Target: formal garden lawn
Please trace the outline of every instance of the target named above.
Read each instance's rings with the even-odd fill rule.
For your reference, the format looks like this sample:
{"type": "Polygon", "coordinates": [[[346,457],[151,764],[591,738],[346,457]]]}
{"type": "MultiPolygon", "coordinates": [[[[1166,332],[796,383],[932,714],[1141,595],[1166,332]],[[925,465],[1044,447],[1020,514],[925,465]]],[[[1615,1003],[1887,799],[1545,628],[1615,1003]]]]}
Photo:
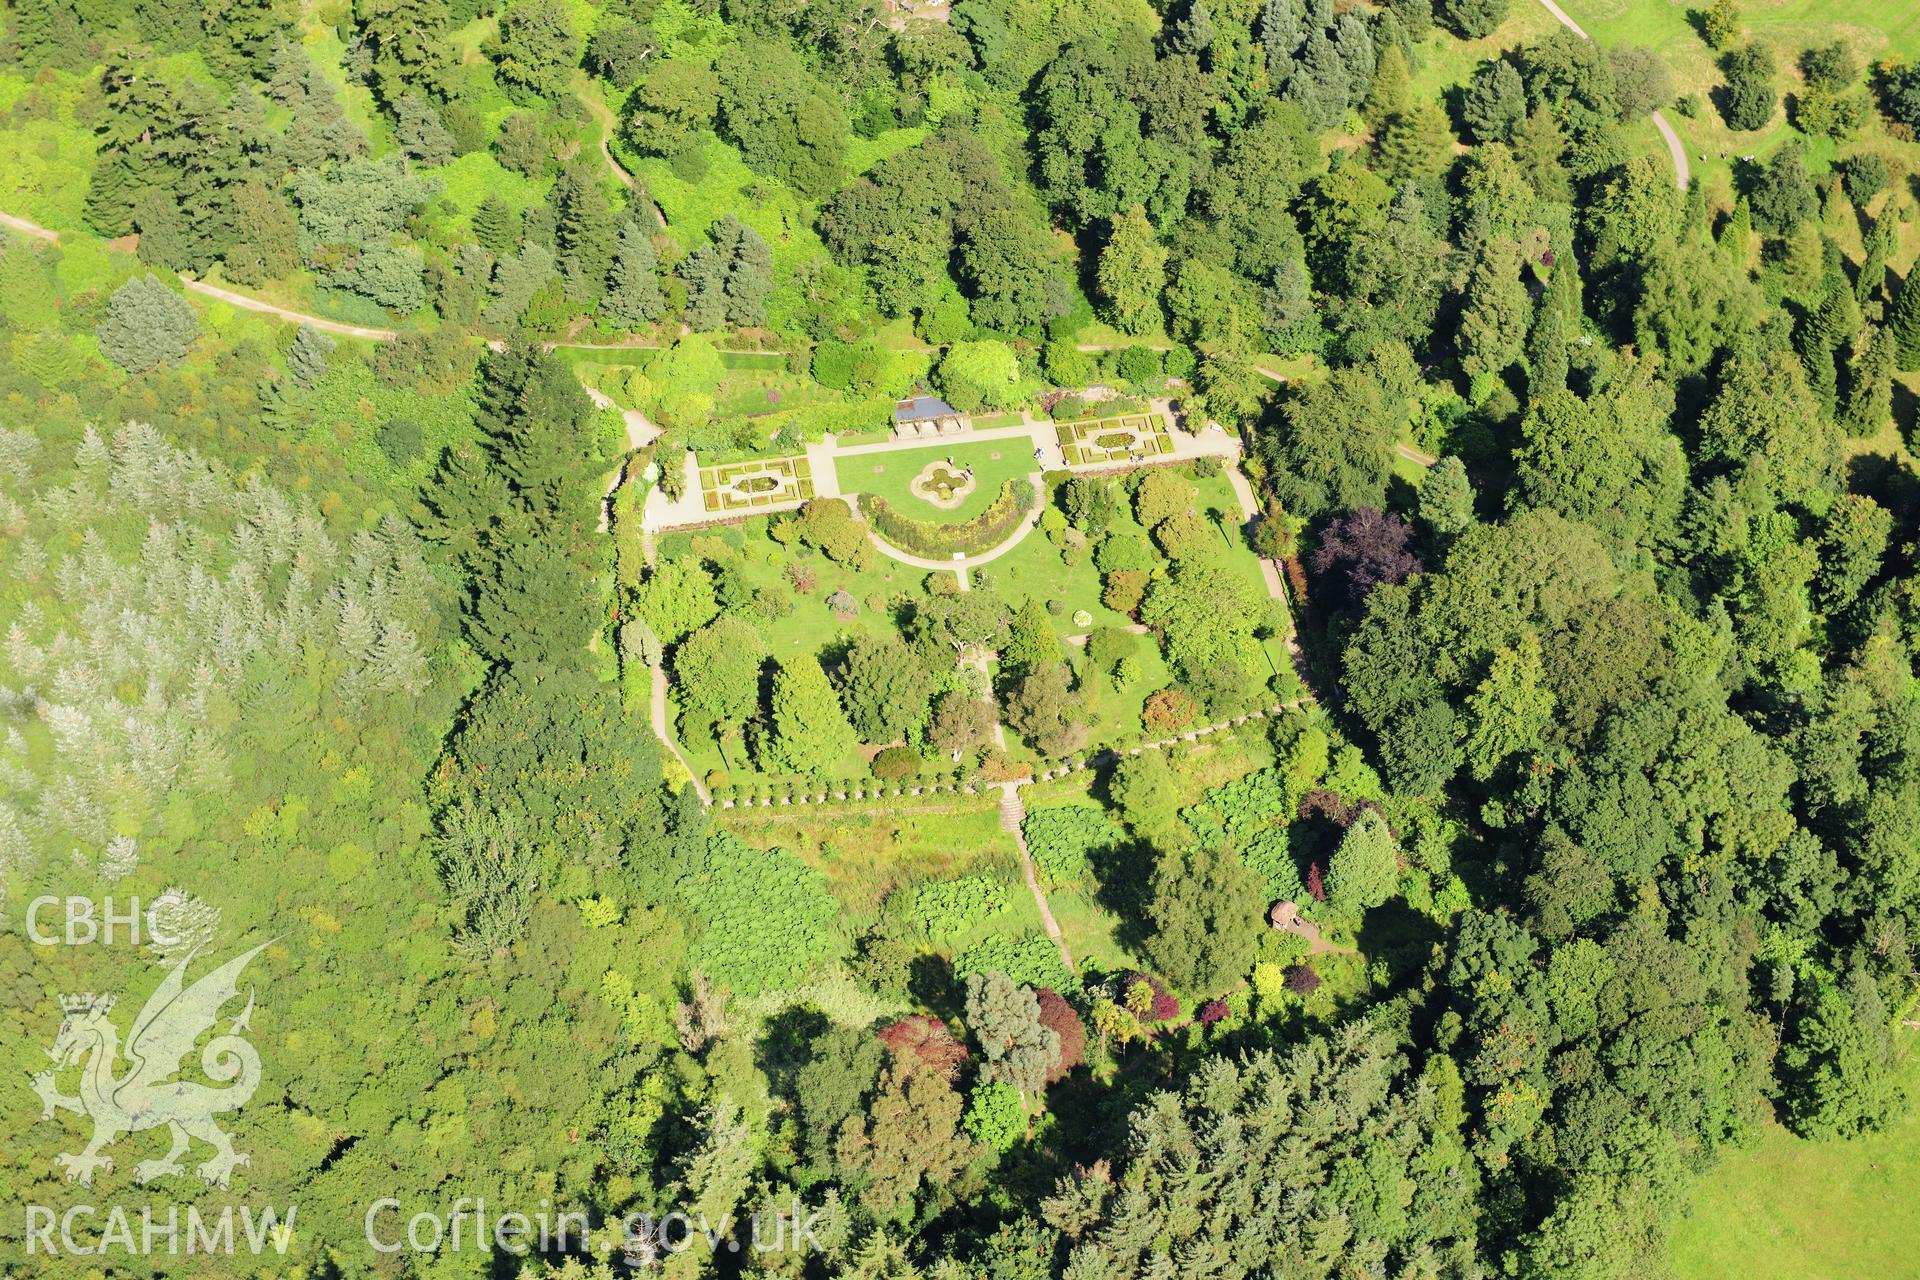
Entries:
{"type": "MultiPolygon", "coordinates": [[[[1810,1142],[1770,1124],[1750,1148],[1729,1153],[1693,1189],[1691,1214],[1677,1224],[1671,1235],[1668,1260],[1679,1280],[1715,1280],[1736,1275],[1744,1280],[1854,1280],[1915,1275],[1914,1244],[1920,1229],[1920,1111],[1910,1106],[1886,1131],[1849,1142],[1810,1142]]],[[[1905,1042],[1901,1075],[1909,1097],[1920,1097],[1920,1048],[1911,1029],[1895,1028],[1905,1042]]]]}
{"type": "Polygon", "coordinates": [[[940,523],[960,523],[991,507],[1007,479],[1021,482],[1038,468],[1028,441],[1024,437],[982,442],[930,444],[927,448],[841,457],[835,460],[842,492],[868,494],[883,498],[896,513],[915,520],[940,523]],[[957,469],[971,470],[976,484],[957,506],[942,508],[912,493],[911,484],[929,464],[949,462],[957,469]]]}

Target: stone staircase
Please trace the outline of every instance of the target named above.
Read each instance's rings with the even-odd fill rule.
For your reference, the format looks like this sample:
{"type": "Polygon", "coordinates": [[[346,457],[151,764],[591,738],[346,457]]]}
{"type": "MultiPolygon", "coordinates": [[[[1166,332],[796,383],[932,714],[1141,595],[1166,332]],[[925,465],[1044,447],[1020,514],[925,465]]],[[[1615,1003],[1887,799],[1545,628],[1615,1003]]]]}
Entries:
{"type": "Polygon", "coordinates": [[[1006,784],[999,787],[1000,795],[998,803],[1000,829],[1019,837],[1026,812],[1017,784],[1006,784]]]}

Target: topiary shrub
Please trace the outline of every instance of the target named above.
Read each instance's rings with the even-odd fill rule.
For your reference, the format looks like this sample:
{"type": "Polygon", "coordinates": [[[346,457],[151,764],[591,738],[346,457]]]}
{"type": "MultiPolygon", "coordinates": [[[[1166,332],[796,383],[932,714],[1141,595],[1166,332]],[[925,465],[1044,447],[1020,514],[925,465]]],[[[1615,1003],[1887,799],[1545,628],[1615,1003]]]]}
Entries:
{"type": "Polygon", "coordinates": [[[917,752],[906,746],[894,746],[887,748],[875,755],[870,767],[874,777],[884,781],[896,782],[918,776],[923,766],[924,762],[917,752]]]}

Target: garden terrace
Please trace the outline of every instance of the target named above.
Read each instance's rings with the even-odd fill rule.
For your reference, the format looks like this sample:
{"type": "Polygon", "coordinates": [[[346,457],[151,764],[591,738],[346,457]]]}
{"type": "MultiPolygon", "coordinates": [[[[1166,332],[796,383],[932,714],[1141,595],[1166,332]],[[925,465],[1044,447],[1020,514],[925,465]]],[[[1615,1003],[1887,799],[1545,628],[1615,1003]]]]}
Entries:
{"type": "Polygon", "coordinates": [[[1159,414],[1114,417],[1083,422],[1055,422],[1061,453],[1068,466],[1099,466],[1151,460],[1174,453],[1175,447],[1171,436],[1159,414]]]}
{"type": "Polygon", "coordinates": [[[741,514],[805,501],[815,494],[809,461],[803,457],[788,457],[699,468],[703,510],[722,516],[741,514]]]}

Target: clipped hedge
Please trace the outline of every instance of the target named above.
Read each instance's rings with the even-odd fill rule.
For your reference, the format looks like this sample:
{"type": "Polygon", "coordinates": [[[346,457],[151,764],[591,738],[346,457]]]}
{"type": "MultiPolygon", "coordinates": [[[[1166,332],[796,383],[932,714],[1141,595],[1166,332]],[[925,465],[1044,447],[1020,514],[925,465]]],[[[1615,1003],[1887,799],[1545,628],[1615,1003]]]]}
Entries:
{"type": "Polygon", "coordinates": [[[949,558],[955,554],[972,555],[988,550],[1007,540],[1035,502],[1032,487],[1025,478],[1010,478],[1004,482],[1000,493],[989,507],[966,522],[950,523],[915,520],[895,512],[884,499],[876,495],[862,495],[859,505],[869,524],[884,540],[910,553],[931,558],[949,558]]]}

